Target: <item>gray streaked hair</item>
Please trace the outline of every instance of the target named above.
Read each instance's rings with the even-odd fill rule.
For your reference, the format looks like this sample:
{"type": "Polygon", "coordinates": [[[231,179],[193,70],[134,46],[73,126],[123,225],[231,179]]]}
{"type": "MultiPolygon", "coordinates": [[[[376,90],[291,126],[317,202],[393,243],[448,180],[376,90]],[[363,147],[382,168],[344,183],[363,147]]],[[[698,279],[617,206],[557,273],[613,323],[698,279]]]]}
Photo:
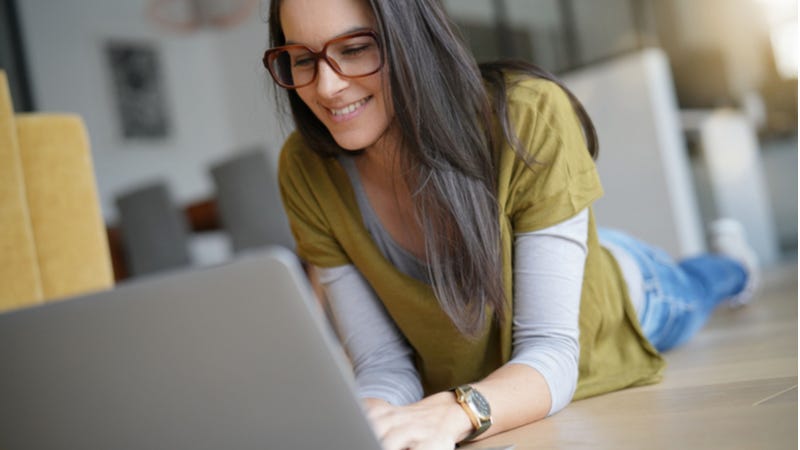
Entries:
{"type": "MultiPolygon", "coordinates": [[[[533,163],[518,143],[507,117],[505,71],[519,71],[556,81],[552,75],[526,63],[501,63],[479,67],[450,22],[439,0],[363,0],[369,3],[377,22],[388,69],[392,105],[395,113],[394,124],[401,135],[400,141],[402,174],[411,190],[416,210],[415,217],[424,232],[425,250],[432,287],[440,306],[463,335],[475,338],[483,329],[488,311],[499,321],[505,320],[506,293],[504,284],[499,209],[497,202],[497,158],[493,157],[500,146],[510,143],[527,164],[533,163]],[[503,134],[495,137],[493,125],[498,120],[503,134]]],[[[324,156],[350,154],[338,146],[326,128],[293,90],[287,90],[287,95],[297,129],[311,149],[324,156]]],[[[271,46],[284,45],[285,39],[280,22],[280,0],[272,0],[269,19],[271,46]]],[[[584,127],[592,156],[597,152],[594,130],[579,103],[569,94],[584,127]]]]}

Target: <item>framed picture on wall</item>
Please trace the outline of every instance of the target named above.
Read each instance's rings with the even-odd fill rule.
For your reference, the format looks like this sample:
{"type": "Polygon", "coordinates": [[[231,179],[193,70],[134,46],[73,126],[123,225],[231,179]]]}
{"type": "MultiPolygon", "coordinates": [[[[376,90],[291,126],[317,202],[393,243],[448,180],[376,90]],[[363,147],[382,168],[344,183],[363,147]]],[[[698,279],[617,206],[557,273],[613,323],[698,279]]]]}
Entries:
{"type": "Polygon", "coordinates": [[[120,132],[125,140],[159,140],[167,138],[170,133],[170,120],[164,86],[163,74],[160,62],[158,49],[155,44],[144,41],[111,41],[105,45],[106,60],[110,70],[112,86],[116,107],[120,132]]]}

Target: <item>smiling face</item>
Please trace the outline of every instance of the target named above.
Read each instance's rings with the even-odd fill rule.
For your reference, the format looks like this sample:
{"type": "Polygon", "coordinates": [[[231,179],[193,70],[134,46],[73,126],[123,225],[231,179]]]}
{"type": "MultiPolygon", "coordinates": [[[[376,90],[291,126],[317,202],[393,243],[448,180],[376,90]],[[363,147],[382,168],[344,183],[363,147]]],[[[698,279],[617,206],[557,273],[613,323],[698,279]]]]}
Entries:
{"type": "MultiPolygon", "coordinates": [[[[298,95],[329,131],[339,146],[348,150],[361,150],[372,146],[381,141],[389,127],[393,118],[392,108],[386,101],[384,92],[387,88],[387,64],[378,73],[360,78],[350,78],[337,74],[326,62],[320,61],[316,80],[308,86],[296,89],[298,95]]],[[[356,31],[375,28],[375,20],[366,0],[282,0],[279,16],[287,44],[301,44],[319,52],[327,42],[337,37],[356,31]]]]}

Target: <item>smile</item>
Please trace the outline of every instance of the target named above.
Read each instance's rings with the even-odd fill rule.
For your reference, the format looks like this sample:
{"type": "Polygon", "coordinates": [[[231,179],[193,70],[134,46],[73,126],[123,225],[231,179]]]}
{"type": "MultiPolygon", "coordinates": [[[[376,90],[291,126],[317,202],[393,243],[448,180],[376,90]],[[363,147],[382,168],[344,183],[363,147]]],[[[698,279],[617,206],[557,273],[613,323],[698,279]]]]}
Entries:
{"type": "Polygon", "coordinates": [[[348,118],[355,112],[358,110],[370,100],[371,100],[372,96],[369,96],[353,103],[342,108],[336,109],[329,109],[332,116],[336,119],[342,120],[348,118]]]}

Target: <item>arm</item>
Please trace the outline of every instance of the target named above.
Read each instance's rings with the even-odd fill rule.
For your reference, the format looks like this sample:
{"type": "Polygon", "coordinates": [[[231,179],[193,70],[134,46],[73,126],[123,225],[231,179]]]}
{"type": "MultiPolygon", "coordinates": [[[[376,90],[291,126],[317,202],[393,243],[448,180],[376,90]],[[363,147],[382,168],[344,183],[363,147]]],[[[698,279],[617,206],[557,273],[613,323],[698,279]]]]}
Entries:
{"type": "Polygon", "coordinates": [[[584,265],[588,250],[587,242],[588,230],[588,210],[583,210],[572,218],[554,226],[537,232],[517,235],[515,244],[516,258],[514,267],[515,297],[513,324],[513,352],[510,364],[525,364],[537,370],[545,378],[551,394],[551,405],[547,415],[555,414],[571,401],[577,385],[579,355],[579,317],[584,265]]]}
{"type": "MultiPolygon", "coordinates": [[[[538,420],[563,408],[571,399],[577,382],[578,344],[578,317],[587,239],[588,214],[585,210],[567,221],[537,232],[518,235],[515,242],[514,275],[515,279],[514,336],[512,360],[482,380],[472,385],[487,398],[492,407],[494,423],[480,438],[488,436],[538,420]]],[[[427,448],[450,448],[470,433],[472,427],[467,416],[456,402],[451,391],[435,394],[404,408],[394,408],[387,405],[376,405],[369,411],[386,449],[415,448],[417,444],[432,446],[427,448]]]]}
{"type": "Polygon", "coordinates": [[[328,314],[350,360],[354,370],[359,396],[369,403],[379,400],[398,406],[415,402],[422,398],[422,388],[413,361],[413,352],[369,285],[354,266],[347,265],[331,268],[315,268],[328,300],[326,305],[328,314]]]}

